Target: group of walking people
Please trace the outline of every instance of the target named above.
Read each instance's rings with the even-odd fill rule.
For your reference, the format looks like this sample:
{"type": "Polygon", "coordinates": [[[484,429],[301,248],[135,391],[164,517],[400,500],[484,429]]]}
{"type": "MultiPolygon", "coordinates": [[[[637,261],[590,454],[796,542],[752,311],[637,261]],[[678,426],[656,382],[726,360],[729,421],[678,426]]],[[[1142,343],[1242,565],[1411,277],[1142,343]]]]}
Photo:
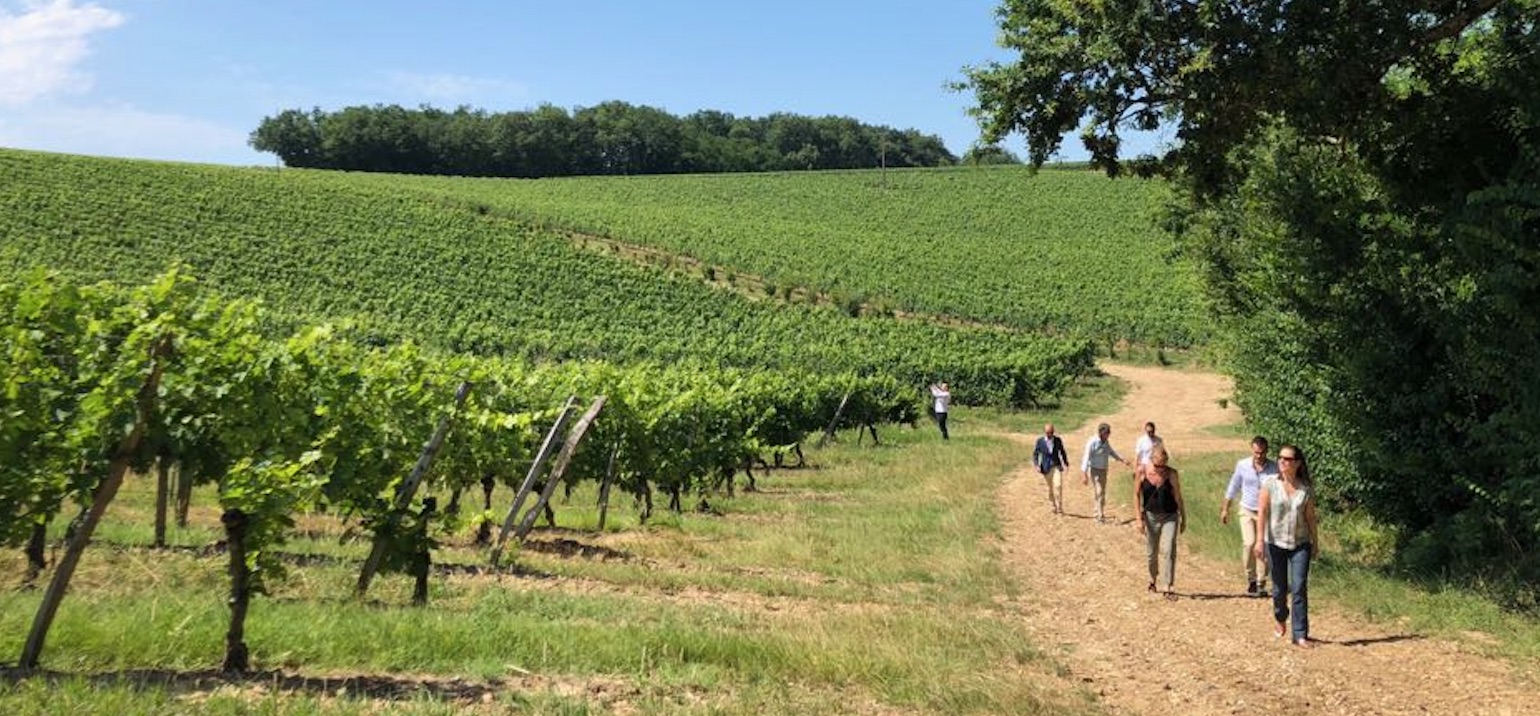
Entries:
{"type": "MultiPolygon", "coordinates": [[[[1238,461],[1227,486],[1220,514],[1221,523],[1231,523],[1231,502],[1238,499],[1241,513],[1237,522],[1241,531],[1247,596],[1266,596],[1265,582],[1270,578],[1275,637],[1288,637],[1298,647],[1309,648],[1308,587],[1310,564],[1318,552],[1317,517],[1312,480],[1303,450],[1294,445],[1282,445],[1277,460],[1270,460],[1268,439],[1258,435],[1251,443],[1251,455],[1238,461]]],[[[1187,511],[1178,470],[1170,465],[1170,455],[1151,421],[1135,444],[1133,462],[1121,457],[1110,443],[1111,426],[1103,422],[1086,444],[1080,466],[1082,482],[1092,488],[1095,522],[1106,525],[1106,491],[1110,462],[1115,460],[1134,469],[1133,497],[1136,517],[1133,521],[1145,540],[1149,577],[1147,589],[1175,600],[1174,577],[1177,536],[1187,529],[1187,511]]],[[[1063,481],[1070,464],[1069,455],[1051,423],[1034,442],[1033,463],[1044,479],[1051,511],[1057,516],[1064,513],[1063,481]]]]}

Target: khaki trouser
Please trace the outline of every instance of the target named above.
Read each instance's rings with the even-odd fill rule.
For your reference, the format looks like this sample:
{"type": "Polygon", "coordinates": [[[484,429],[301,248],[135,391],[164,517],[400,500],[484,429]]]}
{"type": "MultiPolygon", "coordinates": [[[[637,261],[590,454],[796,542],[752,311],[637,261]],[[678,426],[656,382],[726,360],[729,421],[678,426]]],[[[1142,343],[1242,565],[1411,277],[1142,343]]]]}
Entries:
{"type": "Polygon", "coordinates": [[[1237,522],[1242,535],[1243,550],[1242,561],[1248,582],[1266,582],[1269,572],[1267,559],[1258,559],[1253,550],[1257,534],[1258,512],[1242,508],[1240,518],[1237,522]]]}
{"type": "Polygon", "coordinates": [[[1176,541],[1180,517],[1176,514],[1160,514],[1146,511],[1144,515],[1148,566],[1151,584],[1157,583],[1157,576],[1162,578],[1158,586],[1163,591],[1171,591],[1174,581],[1174,572],[1176,557],[1176,541]]]}
{"type": "Polygon", "coordinates": [[[1042,474],[1048,491],[1048,499],[1055,513],[1063,512],[1063,470],[1056,467],[1047,472],[1042,474]]]}
{"type": "Polygon", "coordinates": [[[1093,494],[1095,517],[1099,523],[1105,519],[1105,509],[1106,487],[1109,472],[1108,468],[1102,468],[1090,467],[1088,471],[1093,494]]]}

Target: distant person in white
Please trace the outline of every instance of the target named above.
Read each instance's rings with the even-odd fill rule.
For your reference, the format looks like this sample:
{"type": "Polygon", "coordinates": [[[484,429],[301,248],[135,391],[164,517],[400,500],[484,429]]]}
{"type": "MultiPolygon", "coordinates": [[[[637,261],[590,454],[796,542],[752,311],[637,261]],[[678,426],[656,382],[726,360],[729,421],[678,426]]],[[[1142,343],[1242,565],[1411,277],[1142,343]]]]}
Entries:
{"type": "Polygon", "coordinates": [[[1163,440],[1156,433],[1156,425],[1152,422],[1146,422],[1144,426],[1144,433],[1136,442],[1134,450],[1135,454],[1135,463],[1139,465],[1151,465],[1151,453],[1155,446],[1163,446],[1163,440]]]}
{"type": "Polygon", "coordinates": [[[1109,424],[1103,423],[1098,426],[1097,433],[1087,442],[1081,467],[1083,483],[1092,485],[1095,508],[1095,518],[1098,523],[1105,523],[1105,505],[1106,485],[1109,468],[1109,459],[1114,459],[1126,466],[1133,466],[1130,462],[1118,455],[1108,439],[1111,431],[1109,424]]]}
{"type": "Polygon", "coordinates": [[[928,386],[934,400],[933,409],[940,431],[944,440],[949,440],[949,436],[947,424],[947,418],[951,397],[948,383],[942,382],[928,386]]]}

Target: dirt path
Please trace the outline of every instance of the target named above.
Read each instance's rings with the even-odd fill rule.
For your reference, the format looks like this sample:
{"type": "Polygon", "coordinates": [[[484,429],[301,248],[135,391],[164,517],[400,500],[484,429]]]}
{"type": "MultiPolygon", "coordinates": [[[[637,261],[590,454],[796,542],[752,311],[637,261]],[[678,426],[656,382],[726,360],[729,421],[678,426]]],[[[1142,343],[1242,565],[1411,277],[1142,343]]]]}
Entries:
{"type": "MultiPolygon", "coordinates": [[[[1322,640],[1317,649],[1301,650],[1271,636],[1270,600],[1243,597],[1244,577],[1238,561],[1195,557],[1179,546],[1175,602],[1147,593],[1143,540],[1132,523],[1131,472],[1116,463],[1109,482],[1108,525],[1094,523],[1090,490],[1080,484],[1079,455],[1097,422],[1109,422],[1117,450],[1127,458],[1145,420],[1156,421],[1179,469],[1185,456],[1216,451],[1245,455],[1246,441],[1209,435],[1203,428],[1237,421],[1233,408],[1222,410],[1218,401],[1229,394],[1228,380],[1216,375],[1143,367],[1105,366],[1105,371],[1131,382],[1131,389],[1118,412],[1092,420],[1065,439],[1075,468],[1066,486],[1066,516],[1051,515],[1042,481],[1026,461],[997,494],[1004,525],[1006,565],[1023,586],[1027,627],[1037,644],[1066,667],[1069,679],[1094,692],[1112,714],[1540,714],[1540,693],[1533,674],[1520,674],[1507,664],[1466,652],[1456,643],[1372,625],[1329,607],[1330,594],[1314,593],[1311,615],[1312,637],[1322,640]]],[[[1218,520],[1218,504],[1189,497],[1190,520],[1218,520]]],[[[1034,435],[1013,436],[1029,447],[1034,435]]]]}

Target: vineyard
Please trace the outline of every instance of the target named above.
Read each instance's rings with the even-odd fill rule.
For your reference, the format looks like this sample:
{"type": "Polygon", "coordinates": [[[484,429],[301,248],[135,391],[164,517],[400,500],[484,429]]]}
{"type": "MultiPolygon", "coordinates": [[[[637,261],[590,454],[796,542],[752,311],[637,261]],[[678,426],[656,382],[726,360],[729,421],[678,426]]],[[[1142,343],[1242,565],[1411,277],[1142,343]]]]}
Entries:
{"type": "Polygon", "coordinates": [[[1103,343],[1123,341],[1182,348],[1206,341],[1209,336],[1192,265],[1170,255],[1170,243],[1152,227],[1166,189],[1158,181],[1110,180],[1098,172],[1049,169],[1033,174],[1025,166],[946,169],[678,176],[597,177],[533,181],[381,177],[380,185],[411,186],[543,225],[655,247],[759,276],[784,289],[798,287],[909,312],[964,318],[1028,329],[1073,332],[1103,343]]]}
{"type": "Polygon", "coordinates": [[[24,549],[28,585],[48,583],[19,660],[24,669],[38,667],[48,631],[88,543],[129,474],[156,475],[154,545],[164,545],[169,511],[184,519],[193,489],[214,493],[229,576],[225,671],[249,669],[244,623],[254,596],[269,591],[287,572],[282,550],[306,514],[331,514],[372,545],[357,574],[356,595],[363,596],[377,572],[404,572],[415,577],[414,603],[426,603],[437,540],[473,527],[495,573],[505,544],[522,541],[560,486],[599,493],[601,530],[612,494],[629,498],[646,521],[661,494],[675,513],[735,488],[736,474],[796,456],[809,436],[849,427],[876,441],[880,424],[918,421],[926,381],[955,382],[959,403],[1025,406],[1056,400],[1092,367],[1090,340],[1003,328],[852,315],[836,307],[761,300],[576,245],[561,231],[434,190],[348,174],[188,166],[0,152],[0,306],[0,344],[8,358],[0,372],[0,541],[24,549]],[[517,493],[505,517],[492,512],[491,492],[500,485],[517,493]]]}
{"type": "MultiPolygon", "coordinates": [[[[529,366],[498,359],[432,356],[406,344],[374,349],[347,342],[326,326],[306,328],[281,341],[262,336],[262,311],[249,303],[221,301],[174,272],[138,289],[75,285],[41,271],[20,285],[0,289],[0,305],[12,307],[0,322],[0,340],[8,359],[0,368],[5,420],[0,449],[0,542],[27,547],[30,580],[42,575],[48,528],[72,500],[81,506],[22,657],[23,666],[36,667],[51,617],[88,540],[130,470],[145,473],[160,465],[162,504],[168,499],[167,475],[174,466],[187,490],[200,483],[217,485],[230,562],[232,617],[225,664],[230,671],[248,668],[241,624],[251,596],[283,568],[274,548],[285,541],[299,513],[323,508],[359,523],[375,543],[356,588],[362,596],[376,567],[410,572],[418,577],[417,601],[425,601],[434,535],[455,531],[468,518],[459,496],[474,486],[508,485],[528,497],[559,436],[568,435],[536,501],[520,516],[517,500],[496,542],[499,549],[516,523],[522,537],[559,484],[592,480],[636,498],[650,514],[655,487],[670,496],[670,509],[681,510],[686,497],[720,486],[771,448],[790,449],[807,434],[848,422],[875,433],[875,424],[914,418],[911,393],[889,378],[793,375],[720,369],[614,367],[591,362],[529,366]],[[415,493],[454,493],[444,508],[415,493]],[[575,404],[590,409],[566,434],[575,404]],[[578,439],[600,446],[577,452],[578,439]]],[[[491,515],[480,514],[482,542],[491,540],[491,515]]],[[[164,541],[164,505],[156,542],[164,541]]]]}
{"type": "Polygon", "coordinates": [[[223,295],[262,299],[279,329],[347,317],[365,342],[384,346],[408,338],[443,350],[545,361],[584,359],[655,362],[693,361],[708,365],[889,376],[916,389],[937,378],[953,382],[959,403],[1024,405],[1051,399],[1091,366],[1088,339],[986,327],[943,327],[931,323],[851,316],[833,307],[751,301],[690,278],[644,268],[620,258],[582,249],[558,234],[464,202],[449,204],[403,177],[185,166],[0,151],[0,270],[13,276],[42,265],[78,279],[144,283],[179,261],[223,295]]]}

